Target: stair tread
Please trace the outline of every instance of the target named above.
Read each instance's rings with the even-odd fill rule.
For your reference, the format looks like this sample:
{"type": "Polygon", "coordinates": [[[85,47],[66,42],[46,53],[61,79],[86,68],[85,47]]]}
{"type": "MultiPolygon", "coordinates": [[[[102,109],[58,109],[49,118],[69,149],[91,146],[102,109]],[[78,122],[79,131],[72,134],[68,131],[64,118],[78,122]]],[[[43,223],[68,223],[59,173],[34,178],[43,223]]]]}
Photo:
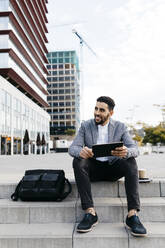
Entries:
{"type": "MultiPolygon", "coordinates": [[[[72,223],[51,223],[49,224],[1,224],[0,227],[0,236],[32,236],[30,235],[35,236],[43,235],[43,234],[47,236],[60,235],[58,236],[72,235],[73,227],[74,229],[74,224],[72,223]]],[[[98,236],[123,236],[127,237],[127,233],[125,230],[125,224],[123,223],[98,223],[98,225],[94,228],[93,228],[92,232],[84,233],[83,235],[78,233],[75,230],[75,235],[83,238],[85,236],[91,237],[98,236]]],[[[147,229],[148,233],[149,236],[154,235],[154,236],[158,235],[162,235],[165,236],[165,223],[163,222],[145,222],[144,225],[147,229]]]]}
{"type": "MultiPolygon", "coordinates": [[[[0,208],[3,207],[24,207],[22,208],[36,207],[74,207],[77,201],[76,198],[68,198],[60,202],[52,202],[54,201],[46,202],[35,202],[17,201],[13,201],[9,199],[0,199],[0,208]]],[[[123,198],[115,197],[94,197],[94,199],[95,205],[102,206],[110,205],[111,206],[122,206],[122,204],[127,204],[127,202],[126,198],[122,197],[123,198]]],[[[141,197],[141,204],[142,206],[149,205],[153,206],[162,205],[160,206],[165,205],[165,197],[141,197]]],[[[78,201],[78,205],[80,205],[80,198],[78,201]]]]}
{"type": "MultiPolygon", "coordinates": [[[[126,228],[124,223],[98,223],[98,225],[97,226],[93,228],[92,232],[87,233],[82,235],[80,232],[80,234],[76,232],[75,235],[80,238],[86,237],[99,237],[108,236],[108,237],[112,236],[128,237],[127,232],[130,232],[125,230],[128,228],[126,228]]],[[[151,237],[161,236],[165,237],[165,223],[163,222],[143,222],[143,223],[147,230],[147,236],[151,237]]]]}
{"type": "Polygon", "coordinates": [[[0,238],[4,238],[8,237],[12,238],[13,237],[27,237],[31,238],[35,237],[39,238],[52,237],[71,237],[72,235],[73,230],[74,226],[74,223],[50,223],[48,224],[0,224],[0,238]]]}

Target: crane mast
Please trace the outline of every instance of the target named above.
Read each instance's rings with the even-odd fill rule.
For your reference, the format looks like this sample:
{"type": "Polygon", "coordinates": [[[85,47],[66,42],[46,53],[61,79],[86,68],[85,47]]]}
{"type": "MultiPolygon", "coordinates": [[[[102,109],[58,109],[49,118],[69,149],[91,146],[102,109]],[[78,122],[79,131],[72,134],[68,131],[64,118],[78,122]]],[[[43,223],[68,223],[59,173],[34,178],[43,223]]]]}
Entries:
{"type": "Polygon", "coordinates": [[[80,98],[81,114],[81,121],[84,121],[84,85],[83,68],[83,45],[84,45],[90,50],[93,55],[97,57],[97,55],[93,50],[87,43],[79,33],[74,29],[71,31],[79,38],[80,42],[80,98]]]}

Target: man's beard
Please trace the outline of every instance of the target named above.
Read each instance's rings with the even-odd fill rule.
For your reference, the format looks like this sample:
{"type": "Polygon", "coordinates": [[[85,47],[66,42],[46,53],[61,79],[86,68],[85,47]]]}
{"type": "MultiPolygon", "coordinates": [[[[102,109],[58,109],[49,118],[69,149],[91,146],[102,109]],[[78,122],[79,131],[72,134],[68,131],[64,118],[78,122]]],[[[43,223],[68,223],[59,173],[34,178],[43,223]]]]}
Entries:
{"type": "Polygon", "coordinates": [[[109,118],[109,115],[106,116],[101,118],[99,122],[96,122],[96,115],[94,115],[95,119],[94,117],[96,125],[101,125],[105,123],[109,118]]]}

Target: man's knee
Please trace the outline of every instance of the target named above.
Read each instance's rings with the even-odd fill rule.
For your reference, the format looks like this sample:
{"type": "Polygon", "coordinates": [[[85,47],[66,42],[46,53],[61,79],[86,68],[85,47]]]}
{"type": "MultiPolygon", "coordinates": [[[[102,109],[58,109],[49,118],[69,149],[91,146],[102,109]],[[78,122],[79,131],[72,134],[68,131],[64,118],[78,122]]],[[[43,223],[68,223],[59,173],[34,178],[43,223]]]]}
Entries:
{"type": "Polygon", "coordinates": [[[82,169],[80,170],[85,169],[88,167],[88,159],[76,158],[74,158],[73,161],[73,168],[76,169],[82,169]]]}
{"type": "Polygon", "coordinates": [[[125,161],[125,166],[127,170],[127,171],[132,173],[137,174],[138,170],[137,164],[135,158],[132,157],[126,160],[125,161]]]}

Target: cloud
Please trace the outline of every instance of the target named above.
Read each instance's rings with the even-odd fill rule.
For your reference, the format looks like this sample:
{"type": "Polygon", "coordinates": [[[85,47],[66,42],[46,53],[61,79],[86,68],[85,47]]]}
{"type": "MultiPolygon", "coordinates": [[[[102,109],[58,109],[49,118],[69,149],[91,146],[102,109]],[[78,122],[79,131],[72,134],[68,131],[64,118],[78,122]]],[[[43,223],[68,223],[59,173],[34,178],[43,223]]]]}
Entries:
{"type": "MultiPolygon", "coordinates": [[[[140,105],[139,111],[136,111],[135,119],[140,119],[149,123],[157,123],[162,119],[161,112],[156,110],[153,106],[154,103],[159,103],[163,104],[165,100],[164,94],[165,90],[165,72],[164,68],[165,60],[165,37],[164,28],[165,18],[164,14],[165,10],[165,3],[159,0],[155,1],[130,0],[125,5],[111,11],[109,18],[113,21],[114,25],[120,32],[117,40],[116,47],[112,50],[110,46],[109,49],[100,47],[97,51],[102,55],[100,61],[96,63],[86,65],[86,73],[88,74],[88,78],[86,78],[86,84],[87,88],[86,93],[88,95],[93,86],[94,92],[91,96],[95,102],[95,98],[101,94],[108,94],[116,99],[119,105],[118,111],[124,113],[119,115],[123,121],[126,117],[127,110],[136,104],[140,105]],[[120,35],[122,39],[118,39],[120,35]]],[[[89,116],[89,111],[87,112],[89,116]]]]}

